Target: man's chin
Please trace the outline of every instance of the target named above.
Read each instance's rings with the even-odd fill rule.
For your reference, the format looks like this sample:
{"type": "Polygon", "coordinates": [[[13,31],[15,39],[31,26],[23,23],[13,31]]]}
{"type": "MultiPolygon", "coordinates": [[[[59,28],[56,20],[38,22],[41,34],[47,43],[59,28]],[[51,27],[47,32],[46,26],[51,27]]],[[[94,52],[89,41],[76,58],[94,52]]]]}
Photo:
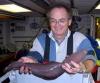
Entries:
{"type": "Polygon", "coordinates": [[[56,33],[55,36],[59,37],[63,37],[65,35],[56,33]]]}
{"type": "Polygon", "coordinates": [[[57,36],[62,36],[64,34],[62,33],[56,33],[57,36]]]}

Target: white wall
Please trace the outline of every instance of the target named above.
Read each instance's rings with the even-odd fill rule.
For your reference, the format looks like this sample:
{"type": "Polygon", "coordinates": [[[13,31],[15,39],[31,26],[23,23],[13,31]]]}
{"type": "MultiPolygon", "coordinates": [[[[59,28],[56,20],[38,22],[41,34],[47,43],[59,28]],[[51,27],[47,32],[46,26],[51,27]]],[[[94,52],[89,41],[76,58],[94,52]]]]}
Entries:
{"type": "Polygon", "coordinates": [[[15,21],[3,22],[4,25],[2,31],[3,29],[3,43],[5,47],[7,43],[8,45],[9,43],[10,42],[16,45],[17,46],[17,50],[18,49],[22,48],[23,44],[25,44],[27,42],[32,41],[29,43],[32,43],[34,39],[34,37],[37,37],[35,36],[43,30],[41,29],[47,28],[46,24],[44,22],[44,19],[46,18],[42,17],[28,17],[24,20],[20,21],[19,20],[15,21]],[[34,29],[34,27],[31,28],[30,26],[32,22],[33,24],[34,22],[38,24],[38,27],[34,29]],[[26,29],[22,31],[20,30],[16,30],[15,28],[16,26],[20,26],[25,28],[26,29]],[[14,23],[16,25],[12,28],[14,28],[14,32],[11,32],[11,27],[12,29],[11,23],[14,23]],[[44,27],[44,23],[45,25],[44,27]]]}
{"type": "Polygon", "coordinates": [[[87,15],[89,14],[85,15],[80,15],[81,19],[81,22],[78,22],[79,27],[75,30],[82,32],[84,34],[88,34],[92,36],[94,36],[93,32],[95,28],[94,23],[94,16],[92,15],[87,15]],[[90,33],[88,33],[88,31],[90,28],[90,33]]]}

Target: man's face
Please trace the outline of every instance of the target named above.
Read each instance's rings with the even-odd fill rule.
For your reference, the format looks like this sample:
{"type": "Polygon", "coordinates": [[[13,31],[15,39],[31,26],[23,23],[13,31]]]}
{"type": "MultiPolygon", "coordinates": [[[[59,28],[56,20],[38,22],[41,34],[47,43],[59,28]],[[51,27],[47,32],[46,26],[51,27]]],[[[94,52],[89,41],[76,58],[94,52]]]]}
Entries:
{"type": "Polygon", "coordinates": [[[49,18],[50,26],[52,31],[55,36],[61,36],[65,35],[65,34],[68,29],[68,27],[71,23],[71,19],[69,18],[69,14],[67,12],[64,8],[53,8],[55,9],[51,10],[50,15],[50,20],[49,18]]]}

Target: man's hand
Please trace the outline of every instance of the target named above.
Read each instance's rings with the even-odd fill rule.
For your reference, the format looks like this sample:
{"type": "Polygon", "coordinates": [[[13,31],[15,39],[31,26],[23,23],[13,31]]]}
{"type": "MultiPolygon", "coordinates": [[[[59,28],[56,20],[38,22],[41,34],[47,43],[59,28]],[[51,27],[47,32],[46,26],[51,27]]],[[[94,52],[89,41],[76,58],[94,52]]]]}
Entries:
{"type": "MultiPolygon", "coordinates": [[[[18,61],[18,62],[27,63],[38,63],[38,61],[34,58],[30,56],[26,57],[21,57],[18,61]]],[[[26,73],[24,74],[28,73],[32,73],[31,70],[32,69],[26,66],[22,66],[19,71],[19,73],[26,73]]]]}
{"type": "Polygon", "coordinates": [[[66,63],[62,65],[62,67],[65,71],[69,73],[74,74],[78,72],[80,72],[81,68],[80,64],[78,64],[73,61],[72,60],[70,64],[66,63]]]}
{"type": "Polygon", "coordinates": [[[18,62],[29,63],[38,63],[36,59],[30,56],[26,57],[21,57],[18,61],[18,62]]]}

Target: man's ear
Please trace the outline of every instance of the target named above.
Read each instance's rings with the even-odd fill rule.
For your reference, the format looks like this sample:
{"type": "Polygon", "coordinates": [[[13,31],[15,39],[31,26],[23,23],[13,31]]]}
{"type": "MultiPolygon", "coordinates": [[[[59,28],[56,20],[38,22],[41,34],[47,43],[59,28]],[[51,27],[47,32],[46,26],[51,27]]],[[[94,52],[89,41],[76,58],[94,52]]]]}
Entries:
{"type": "Polygon", "coordinates": [[[72,19],[69,19],[69,27],[71,25],[72,21],[72,19]]]}

